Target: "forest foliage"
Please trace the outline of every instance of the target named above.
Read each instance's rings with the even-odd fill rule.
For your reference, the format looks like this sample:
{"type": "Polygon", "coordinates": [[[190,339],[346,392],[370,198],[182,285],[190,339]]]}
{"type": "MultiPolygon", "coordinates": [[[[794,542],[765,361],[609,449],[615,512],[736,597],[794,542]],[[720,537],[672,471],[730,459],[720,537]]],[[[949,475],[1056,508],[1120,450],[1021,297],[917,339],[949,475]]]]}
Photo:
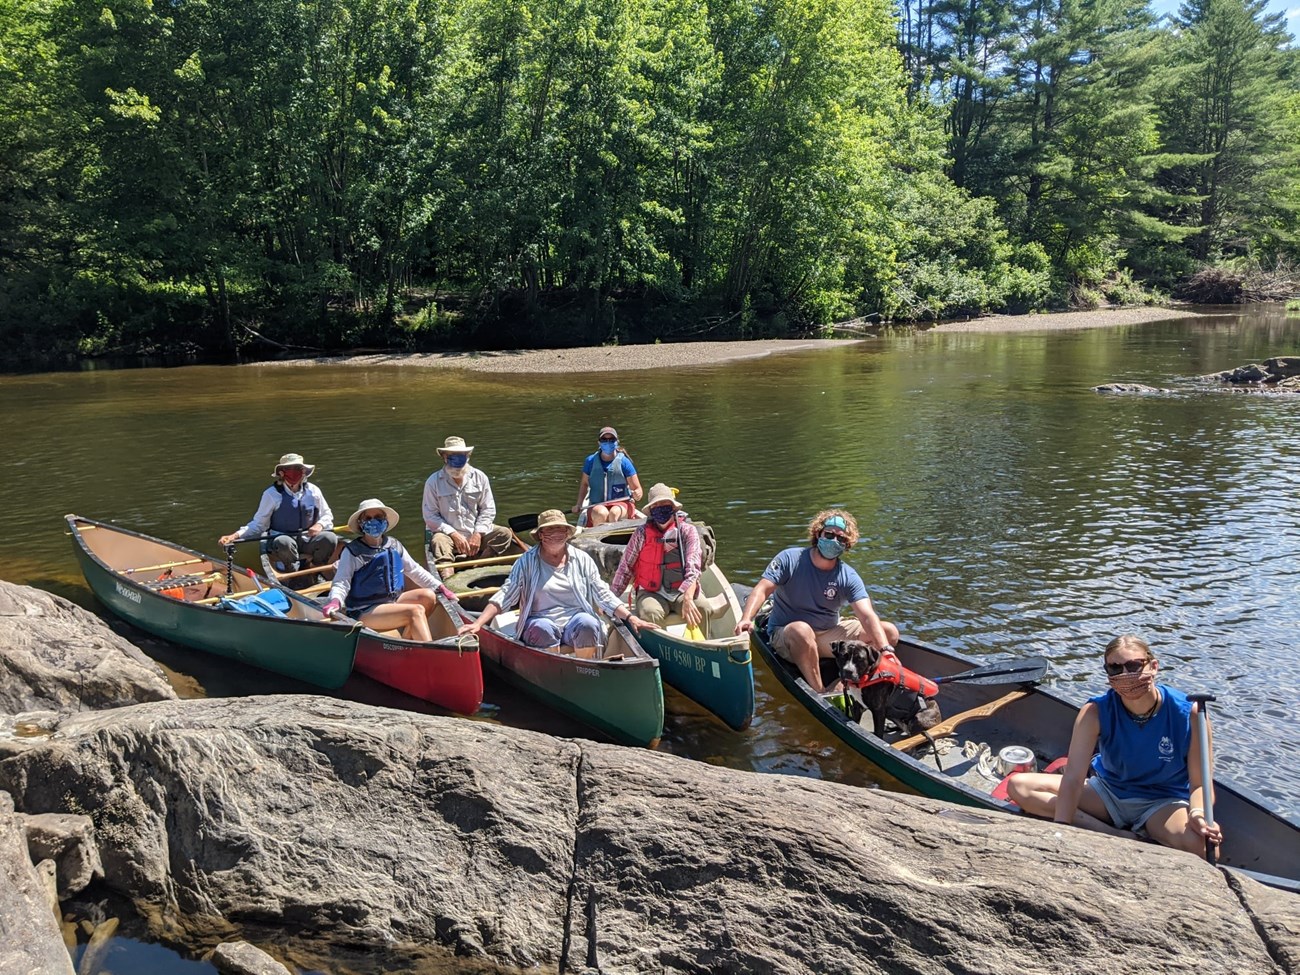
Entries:
{"type": "Polygon", "coordinates": [[[861,314],[908,320],[1149,298],[1207,265],[1291,261],[1300,255],[1300,82],[1292,39],[1260,0],[1191,0],[1163,22],[1132,0],[636,0],[0,0],[0,333],[8,363],[120,351],[235,350],[263,340],[316,348],[540,345],[804,332],[861,314]]]}

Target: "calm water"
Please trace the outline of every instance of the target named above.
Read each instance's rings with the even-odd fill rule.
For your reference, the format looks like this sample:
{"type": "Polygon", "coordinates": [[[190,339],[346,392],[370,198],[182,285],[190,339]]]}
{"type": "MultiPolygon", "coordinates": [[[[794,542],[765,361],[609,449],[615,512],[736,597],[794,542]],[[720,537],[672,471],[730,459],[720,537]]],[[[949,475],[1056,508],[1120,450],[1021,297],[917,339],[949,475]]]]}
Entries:
{"type": "MultiPolygon", "coordinates": [[[[94,604],[75,563],[60,516],[75,511],[215,552],[217,537],[247,521],[280,453],[305,453],[340,522],[363,497],[379,496],[403,514],[396,535],[417,550],[421,488],[445,436],[457,433],[478,446],[473,461],[491,475],[502,516],[573,504],[581,463],[602,424],[615,423],[647,486],[660,479],[679,486],[688,511],[716,527],[720,561],[733,581],[753,583],[774,551],[799,541],[809,515],[830,503],[849,507],[862,523],[864,540],[851,555],[884,617],[898,621],[905,633],[977,657],[1047,655],[1056,686],[1078,703],[1104,686],[1097,673],[1100,648],[1114,635],[1133,630],[1153,642],[1170,684],[1217,693],[1219,769],[1292,816],[1300,815],[1300,733],[1296,729],[1300,513],[1300,398],[1223,393],[1190,381],[1197,375],[1300,349],[1300,318],[1275,309],[1111,330],[1015,335],[920,334],[720,366],[581,376],[486,376],[407,368],[190,367],[0,377],[5,469],[0,500],[11,526],[0,540],[0,575],[94,604]],[[1089,387],[1113,379],[1174,387],[1174,396],[1098,396],[1089,387]]],[[[672,695],[663,749],[712,763],[866,784],[871,768],[838,750],[756,663],[760,711],[750,731],[735,735],[672,695]]],[[[170,669],[183,693],[212,695],[308,689],[292,682],[132,634],[170,669]]],[[[581,730],[489,683],[487,719],[571,735],[581,730]]],[[[341,694],[374,703],[417,708],[420,704],[357,676],[341,694]]]]}

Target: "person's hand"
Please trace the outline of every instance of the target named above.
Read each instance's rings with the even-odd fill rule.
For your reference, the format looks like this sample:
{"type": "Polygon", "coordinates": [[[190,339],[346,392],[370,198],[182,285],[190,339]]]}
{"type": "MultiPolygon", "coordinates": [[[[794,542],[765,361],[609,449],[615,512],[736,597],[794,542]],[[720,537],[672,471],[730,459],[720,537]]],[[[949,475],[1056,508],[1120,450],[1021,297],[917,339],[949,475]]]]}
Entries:
{"type": "Polygon", "coordinates": [[[570,509],[570,513],[577,514],[580,510],[580,505],[576,504],[570,509]]]}
{"type": "Polygon", "coordinates": [[[469,543],[465,536],[456,530],[450,537],[455,549],[458,554],[463,556],[469,554],[469,543]]]}
{"type": "Polygon", "coordinates": [[[337,614],[341,607],[340,601],[336,599],[330,599],[321,607],[322,611],[327,617],[331,617],[337,614]]]}
{"type": "Polygon", "coordinates": [[[734,629],[734,634],[739,635],[750,632],[753,627],[753,622],[750,620],[743,619],[739,621],[734,629]]]}
{"type": "Polygon", "coordinates": [[[1222,830],[1218,823],[1211,825],[1206,821],[1204,810],[1197,808],[1192,808],[1189,818],[1192,828],[1202,837],[1217,845],[1222,844],[1222,830]]]}
{"type": "Polygon", "coordinates": [[[313,537],[321,533],[323,530],[321,523],[317,522],[307,529],[306,536],[313,537]]]}
{"type": "Polygon", "coordinates": [[[468,554],[474,556],[478,555],[480,551],[482,543],[482,537],[481,533],[476,531],[468,539],[468,554]]]}
{"type": "Polygon", "coordinates": [[[224,535],[219,538],[219,544],[223,547],[233,544],[239,537],[238,533],[233,533],[224,535]]]}
{"type": "Polygon", "coordinates": [[[457,630],[457,635],[472,636],[476,636],[481,628],[482,624],[477,620],[464,624],[457,630]]]}
{"type": "Polygon", "coordinates": [[[636,634],[644,628],[657,630],[661,627],[656,624],[642,619],[634,614],[631,614],[627,617],[626,621],[636,634]]]}
{"type": "Polygon", "coordinates": [[[685,598],[684,596],[681,615],[688,627],[699,627],[703,620],[702,614],[692,598],[685,598]]]}
{"type": "Polygon", "coordinates": [[[457,593],[451,590],[445,585],[439,585],[439,591],[443,597],[453,602],[459,602],[459,597],[457,593]]]}

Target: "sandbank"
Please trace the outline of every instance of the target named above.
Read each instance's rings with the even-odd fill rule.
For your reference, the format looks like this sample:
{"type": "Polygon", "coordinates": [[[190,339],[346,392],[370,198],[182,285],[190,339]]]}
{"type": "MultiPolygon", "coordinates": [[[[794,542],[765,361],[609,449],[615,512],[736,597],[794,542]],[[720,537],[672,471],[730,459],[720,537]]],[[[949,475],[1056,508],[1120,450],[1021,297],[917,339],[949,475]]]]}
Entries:
{"type": "MultiPolygon", "coordinates": [[[[683,367],[724,363],[782,353],[843,347],[848,339],[801,339],[797,340],[749,340],[500,351],[358,354],[332,357],[300,358],[259,364],[263,366],[315,364],[337,366],[375,366],[398,365],[406,367],[450,369],[494,373],[587,373],[683,367]]],[[[963,322],[949,322],[921,329],[925,331],[996,333],[1081,329],[1140,324],[1180,318],[1200,317],[1198,313],[1181,309],[1135,307],[1052,314],[987,316],[963,322]]]]}

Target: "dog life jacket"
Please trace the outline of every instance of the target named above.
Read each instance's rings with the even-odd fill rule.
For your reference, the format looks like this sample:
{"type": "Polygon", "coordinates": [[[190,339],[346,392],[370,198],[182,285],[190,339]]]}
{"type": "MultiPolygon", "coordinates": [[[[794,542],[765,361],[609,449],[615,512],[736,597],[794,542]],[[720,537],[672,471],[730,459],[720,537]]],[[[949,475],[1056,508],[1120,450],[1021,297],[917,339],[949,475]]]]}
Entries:
{"type": "Polygon", "coordinates": [[[923,697],[935,697],[938,693],[938,686],[935,682],[905,668],[897,656],[892,651],[884,651],[881,655],[878,663],[871,673],[858,684],[860,688],[882,683],[887,683],[903,687],[908,690],[920,693],[923,697]]]}
{"type": "Polygon", "coordinates": [[[385,537],[381,548],[373,548],[360,539],[352,540],[346,547],[353,557],[363,564],[353,574],[352,582],[345,605],[350,609],[395,601],[401,594],[404,584],[404,572],[401,557],[394,547],[392,539],[385,537]]]}
{"type": "Polygon", "coordinates": [[[304,531],[317,521],[317,511],[305,483],[300,494],[296,495],[290,492],[281,484],[274,484],[280,495],[280,502],[272,514],[270,522],[270,531],[280,534],[296,534],[304,531]]]}
{"type": "Polygon", "coordinates": [[[672,527],[661,529],[651,521],[645,527],[643,544],[634,569],[635,589],[652,592],[666,591],[675,593],[681,590],[684,577],[683,556],[684,537],[673,520],[672,527]],[[671,547],[667,544],[669,534],[673,534],[677,544],[671,547]]]}

